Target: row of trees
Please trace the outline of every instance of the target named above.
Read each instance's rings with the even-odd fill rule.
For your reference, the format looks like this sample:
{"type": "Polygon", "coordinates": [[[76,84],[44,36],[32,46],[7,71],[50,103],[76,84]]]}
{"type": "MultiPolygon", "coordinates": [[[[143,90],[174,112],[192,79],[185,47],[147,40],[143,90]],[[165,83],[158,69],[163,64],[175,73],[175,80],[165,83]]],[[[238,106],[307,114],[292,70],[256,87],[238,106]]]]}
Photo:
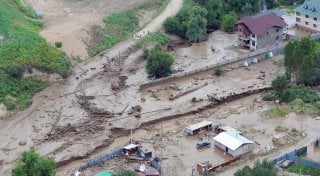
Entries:
{"type": "Polygon", "coordinates": [[[221,28],[228,32],[231,32],[235,30],[235,24],[237,20],[238,16],[235,14],[246,15],[251,15],[259,10],[259,0],[225,0],[227,1],[219,0],[195,0],[191,5],[187,5],[174,17],[168,18],[164,24],[165,29],[167,33],[174,34],[179,36],[183,38],[186,38],[194,42],[196,42],[202,39],[206,33],[207,28],[221,28]]]}
{"type": "Polygon", "coordinates": [[[285,65],[287,74],[290,81],[293,77],[297,83],[302,83],[308,85],[318,85],[320,82],[320,53],[319,46],[318,42],[314,40],[309,37],[305,37],[299,40],[290,41],[285,49],[285,65]]]}

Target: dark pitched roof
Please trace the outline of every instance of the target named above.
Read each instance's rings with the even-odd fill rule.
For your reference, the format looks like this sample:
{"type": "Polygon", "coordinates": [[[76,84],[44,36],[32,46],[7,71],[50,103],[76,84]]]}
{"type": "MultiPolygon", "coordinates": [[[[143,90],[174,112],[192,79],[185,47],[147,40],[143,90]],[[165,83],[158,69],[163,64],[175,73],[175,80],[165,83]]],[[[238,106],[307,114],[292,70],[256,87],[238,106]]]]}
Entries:
{"type": "Polygon", "coordinates": [[[287,25],[284,21],[283,19],[278,16],[273,12],[263,16],[255,17],[249,17],[247,16],[240,19],[237,24],[243,24],[247,26],[250,31],[254,34],[258,36],[262,36],[266,34],[271,28],[276,27],[286,27],[287,25]]]}

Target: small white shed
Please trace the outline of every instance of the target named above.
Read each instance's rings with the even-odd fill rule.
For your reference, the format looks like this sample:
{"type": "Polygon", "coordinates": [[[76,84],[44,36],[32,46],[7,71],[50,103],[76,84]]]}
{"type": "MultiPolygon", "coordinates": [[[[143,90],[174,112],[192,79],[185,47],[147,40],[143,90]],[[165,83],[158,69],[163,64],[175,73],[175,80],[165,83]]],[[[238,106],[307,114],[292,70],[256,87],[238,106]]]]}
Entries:
{"type": "Polygon", "coordinates": [[[189,127],[185,127],[184,132],[188,134],[188,135],[192,135],[198,132],[202,129],[206,129],[208,130],[212,129],[213,123],[209,121],[204,121],[202,122],[188,126],[189,127]]]}
{"type": "Polygon", "coordinates": [[[215,146],[221,149],[227,153],[235,157],[251,152],[254,150],[254,142],[246,138],[238,133],[228,132],[222,132],[213,138],[215,146]]]}

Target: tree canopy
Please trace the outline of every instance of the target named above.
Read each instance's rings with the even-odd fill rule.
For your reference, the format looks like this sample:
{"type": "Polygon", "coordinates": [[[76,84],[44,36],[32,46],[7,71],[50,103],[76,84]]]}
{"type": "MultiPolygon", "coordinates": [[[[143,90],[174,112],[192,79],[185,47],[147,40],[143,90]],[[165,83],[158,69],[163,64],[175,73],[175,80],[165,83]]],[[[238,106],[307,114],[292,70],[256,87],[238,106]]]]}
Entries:
{"type": "Polygon", "coordinates": [[[235,29],[235,25],[237,18],[236,14],[234,13],[229,13],[231,14],[227,14],[223,16],[222,21],[222,26],[224,30],[224,31],[229,32],[233,32],[235,29]]]}
{"type": "Polygon", "coordinates": [[[291,79],[292,74],[295,76],[297,82],[300,82],[306,84],[312,85],[316,85],[320,83],[320,59],[319,44],[315,41],[309,37],[305,37],[301,39],[289,42],[285,49],[285,65],[287,73],[291,79]]]}
{"type": "Polygon", "coordinates": [[[169,76],[172,72],[171,67],[174,61],[173,57],[168,53],[160,51],[152,51],[149,55],[147,59],[147,64],[146,69],[149,76],[154,76],[155,78],[159,78],[169,76]]]}
{"type": "Polygon", "coordinates": [[[23,152],[22,157],[18,162],[15,167],[12,171],[12,176],[54,176],[56,171],[56,164],[54,160],[50,158],[41,156],[33,149],[31,149],[28,151],[23,152]]]}

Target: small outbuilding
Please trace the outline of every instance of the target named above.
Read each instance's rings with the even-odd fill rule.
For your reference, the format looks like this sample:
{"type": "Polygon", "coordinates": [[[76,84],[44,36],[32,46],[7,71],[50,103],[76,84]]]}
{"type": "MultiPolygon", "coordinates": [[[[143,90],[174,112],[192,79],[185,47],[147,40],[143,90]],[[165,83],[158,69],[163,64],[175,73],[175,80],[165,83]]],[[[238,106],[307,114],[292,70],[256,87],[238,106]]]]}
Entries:
{"type": "Polygon", "coordinates": [[[188,126],[190,127],[185,127],[184,132],[189,135],[191,135],[195,134],[199,132],[203,129],[210,130],[212,129],[213,123],[209,121],[205,121],[195,124],[188,126]]]}
{"type": "Polygon", "coordinates": [[[234,157],[237,157],[242,155],[253,151],[254,149],[254,142],[237,133],[229,132],[222,132],[213,138],[214,140],[214,145],[219,148],[223,150],[224,152],[229,154],[234,157]]]}
{"type": "Polygon", "coordinates": [[[134,144],[130,144],[128,145],[124,147],[123,146],[124,152],[126,155],[131,155],[136,154],[136,153],[138,150],[139,145],[134,144]]]}

